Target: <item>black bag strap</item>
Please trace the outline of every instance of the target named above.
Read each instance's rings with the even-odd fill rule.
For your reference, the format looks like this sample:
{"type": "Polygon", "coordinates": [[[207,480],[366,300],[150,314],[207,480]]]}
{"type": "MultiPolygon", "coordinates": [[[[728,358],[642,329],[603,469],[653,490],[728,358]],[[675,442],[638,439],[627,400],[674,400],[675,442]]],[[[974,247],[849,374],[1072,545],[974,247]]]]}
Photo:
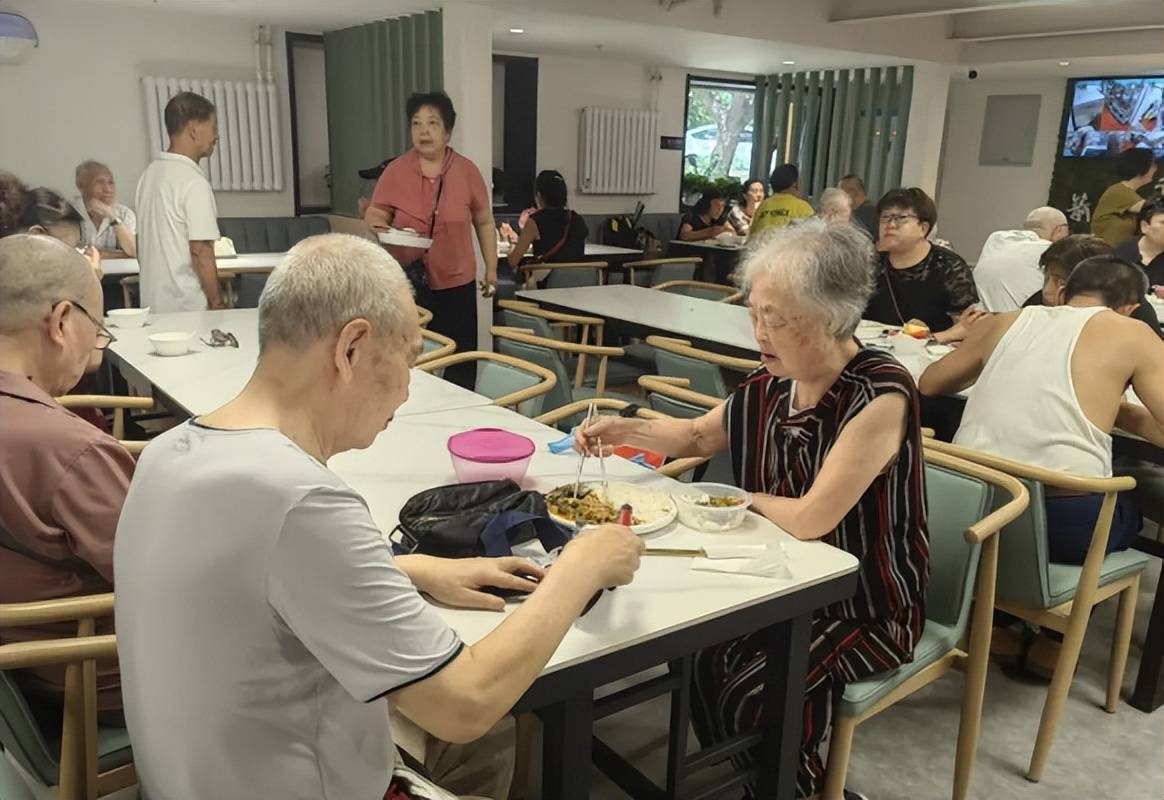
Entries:
{"type": "Polygon", "coordinates": [[[572,226],[574,218],[574,212],[567,210],[567,218],[563,233],[558,242],[537,259],[538,263],[546,263],[562,249],[567,242],[572,226]]]}

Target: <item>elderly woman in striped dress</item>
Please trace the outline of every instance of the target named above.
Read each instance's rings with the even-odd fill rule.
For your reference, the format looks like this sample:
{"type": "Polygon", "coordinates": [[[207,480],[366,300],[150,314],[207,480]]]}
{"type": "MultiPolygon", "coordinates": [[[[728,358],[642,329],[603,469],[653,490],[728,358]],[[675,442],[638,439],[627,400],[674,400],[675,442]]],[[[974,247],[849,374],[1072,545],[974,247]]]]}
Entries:
{"type": "MultiPolygon", "coordinates": [[[[924,598],[930,570],[917,390],[908,372],[887,353],[863,348],[853,336],[873,287],[874,256],[868,237],[853,228],[808,221],[770,234],[749,250],[741,270],[763,366],[746,378],[721,406],[694,420],[647,420],[601,417],[576,433],[576,446],[595,453],[599,436],[605,445],[630,444],[677,457],[729,451],[737,484],[755,494],[754,508],[796,538],[824,540],[855,555],[860,560],[858,588],[853,598],[818,611],[813,621],[803,717],[802,752],[797,781],[799,796],[812,799],[822,792],[824,767],[818,750],[830,727],[831,705],[847,684],[910,661],[924,624],[924,598]]],[[[765,658],[761,643],[745,637],[703,651],[696,658],[693,693],[693,722],[702,744],[709,745],[755,727],[763,717],[761,682],[765,658]]]]}

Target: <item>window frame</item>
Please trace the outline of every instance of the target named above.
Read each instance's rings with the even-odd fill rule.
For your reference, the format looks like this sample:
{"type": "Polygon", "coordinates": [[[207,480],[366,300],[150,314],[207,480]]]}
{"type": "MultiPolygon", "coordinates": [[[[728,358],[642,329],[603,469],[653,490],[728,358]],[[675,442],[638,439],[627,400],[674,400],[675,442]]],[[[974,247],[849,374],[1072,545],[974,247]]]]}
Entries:
{"type": "Polygon", "coordinates": [[[680,160],[680,180],[677,204],[679,213],[685,213],[689,208],[683,204],[683,182],[686,172],[686,158],[687,122],[690,109],[691,91],[693,86],[711,86],[735,90],[749,89],[754,93],[758,91],[755,79],[737,79],[707,76],[689,73],[686,76],[684,95],[683,130],[683,138],[684,144],[680,160]]]}

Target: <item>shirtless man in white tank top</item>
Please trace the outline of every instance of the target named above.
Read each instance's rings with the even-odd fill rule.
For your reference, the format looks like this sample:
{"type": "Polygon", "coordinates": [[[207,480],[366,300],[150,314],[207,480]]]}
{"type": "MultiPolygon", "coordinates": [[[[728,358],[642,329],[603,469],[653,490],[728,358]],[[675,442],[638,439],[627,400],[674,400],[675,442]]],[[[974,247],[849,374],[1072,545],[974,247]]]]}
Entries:
{"type": "MultiPolygon", "coordinates": [[[[1112,473],[1110,433],[1115,425],[1164,448],[1164,343],[1143,322],[1127,317],[1143,299],[1147,289],[1144,271],[1111,256],[1098,256],[1079,262],[1063,290],[1064,304],[1057,307],[1031,307],[996,315],[976,322],[962,346],[928,368],[918,383],[923,395],[951,395],[973,386],[955,443],[1020,461],[1088,477],[1109,477],[1112,473]],[[1143,405],[1125,402],[1125,392],[1130,384],[1143,405]]],[[[1074,536],[1056,555],[1056,504],[1048,497],[1048,521],[1053,560],[1078,563],[1086,549],[1086,539],[1074,536]]],[[[1140,524],[1133,507],[1124,530],[1117,535],[1117,523],[1113,523],[1112,550],[1125,548],[1140,524]]],[[[1090,537],[1089,528],[1076,505],[1073,518],[1090,537]]]]}

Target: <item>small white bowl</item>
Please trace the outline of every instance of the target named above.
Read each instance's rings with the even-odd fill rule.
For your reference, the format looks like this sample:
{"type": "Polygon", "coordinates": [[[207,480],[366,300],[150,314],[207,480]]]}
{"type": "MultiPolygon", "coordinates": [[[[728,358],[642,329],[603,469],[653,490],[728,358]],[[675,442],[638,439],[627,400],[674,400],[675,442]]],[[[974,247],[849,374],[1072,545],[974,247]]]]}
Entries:
{"type": "Polygon", "coordinates": [[[148,318],[150,308],[146,308],[133,308],[111,309],[106,315],[110,323],[120,328],[138,328],[143,326],[148,318]]]}
{"type": "Polygon", "coordinates": [[[752,500],[752,495],[748,492],[730,485],[714,483],[691,483],[672,493],[678,509],[679,522],[696,530],[711,532],[723,532],[739,527],[745,519],[752,500]],[[739,501],[736,505],[716,507],[702,504],[712,497],[730,497],[739,501]]]}
{"type": "Polygon", "coordinates": [[[191,332],[169,332],[153,334],[147,337],[159,356],[179,356],[190,352],[190,346],[195,334],[191,332]]]}

